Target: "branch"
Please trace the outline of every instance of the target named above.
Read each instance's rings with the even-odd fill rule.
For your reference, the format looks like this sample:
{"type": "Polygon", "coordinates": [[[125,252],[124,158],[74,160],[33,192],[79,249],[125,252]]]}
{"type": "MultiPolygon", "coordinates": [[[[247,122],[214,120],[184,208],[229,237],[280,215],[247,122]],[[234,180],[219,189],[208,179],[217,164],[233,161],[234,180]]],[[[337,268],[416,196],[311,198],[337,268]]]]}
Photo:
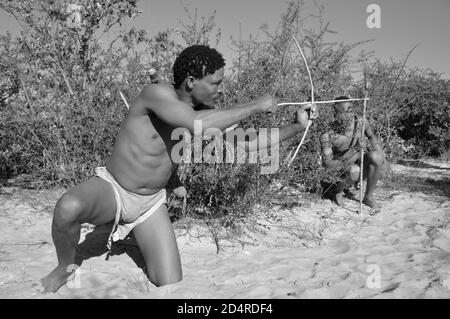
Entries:
{"type": "Polygon", "coordinates": [[[417,47],[421,45],[421,43],[419,43],[412,48],[407,55],[399,72],[390,91],[389,92],[386,96],[390,97],[392,93],[396,87],[398,81],[403,70],[406,65],[406,63],[410,56],[417,47]]]}
{"type": "Polygon", "coordinates": [[[28,104],[30,108],[34,110],[34,108],[29,98],[26,87],[22,79],[20,77],[20,80],[22,87],[24,91],[25,96],[28,104]]]}

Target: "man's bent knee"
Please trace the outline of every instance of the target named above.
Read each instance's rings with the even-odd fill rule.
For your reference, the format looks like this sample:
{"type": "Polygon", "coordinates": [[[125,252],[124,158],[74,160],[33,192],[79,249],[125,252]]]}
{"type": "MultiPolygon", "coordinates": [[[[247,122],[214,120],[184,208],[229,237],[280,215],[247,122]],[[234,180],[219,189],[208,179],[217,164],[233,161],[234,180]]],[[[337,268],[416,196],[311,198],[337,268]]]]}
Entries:
{"type": "Polygon", "coordinates": [[[381,167],[382,163],[383,165],[384,158],[382,152],[378,151],[372,151],[367,154],[367,156],[371,164],[373,164],[381,167]]]}
{"type": "Polygon", "coordinates": [[[357,165],[352,165],[350,169],[349,176],[351,181],[353,182],[357,182],[359,180],[360,174],[360,167],[357,165]]]}
{"type": "Polygon", "coordinates": [[[59,199],[56,205],[54,213],[54,222],[57,227],[68,225],[78,221],[83,211],[83,204],[80,199],[72,195],[66,193],[59,199]]]}

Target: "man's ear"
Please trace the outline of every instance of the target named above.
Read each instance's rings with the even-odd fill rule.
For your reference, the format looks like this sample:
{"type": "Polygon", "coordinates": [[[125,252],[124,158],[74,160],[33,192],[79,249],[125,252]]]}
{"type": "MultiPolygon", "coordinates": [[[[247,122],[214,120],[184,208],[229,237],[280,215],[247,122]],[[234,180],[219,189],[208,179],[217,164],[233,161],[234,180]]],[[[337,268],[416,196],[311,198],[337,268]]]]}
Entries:
{"type": "Polygon", "coordinates": [[[191,92],[194,87],[197,81],[193,76],[188,76],[186,83],[186,91],[191,92]]]}

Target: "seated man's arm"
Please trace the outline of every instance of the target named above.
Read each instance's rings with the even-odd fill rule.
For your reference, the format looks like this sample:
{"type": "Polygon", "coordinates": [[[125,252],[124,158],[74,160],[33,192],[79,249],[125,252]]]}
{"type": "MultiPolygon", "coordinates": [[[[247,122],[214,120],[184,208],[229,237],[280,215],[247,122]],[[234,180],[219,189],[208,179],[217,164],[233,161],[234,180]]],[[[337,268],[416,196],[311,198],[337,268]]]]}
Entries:
{"type": "Polygon", "coordinates": [[[320,139],[322,154],[322,161],[324,167],[332,169],[350,166],[352,163],[356,162],[359,157],[359,153],[355,151],[348,152],[339,160],[333,160],[333,153],[332,146],[330,138],[329,133],[325,133],[321,135],[320,139]]]}
{"type": "Polygon", "coordinates": [[[222,110],[204,110],[196,111],[189,105],[179,100],[177,95],[172,88],[164,85],[147,85],[141,92],[136,103],[143,103],[146,109],[151,112],[155,113],[158,118],[171,126],[187,128],[190,132],[194,132],[194,121],[201,121],[203,131],[209,128],[217,128],[222,130],[234,124],[255,113],[264,112],[269,109],[268,104],[272,103],[275,108],[276,104],[275,99],[267,98],[230,109],[222,110]]]}

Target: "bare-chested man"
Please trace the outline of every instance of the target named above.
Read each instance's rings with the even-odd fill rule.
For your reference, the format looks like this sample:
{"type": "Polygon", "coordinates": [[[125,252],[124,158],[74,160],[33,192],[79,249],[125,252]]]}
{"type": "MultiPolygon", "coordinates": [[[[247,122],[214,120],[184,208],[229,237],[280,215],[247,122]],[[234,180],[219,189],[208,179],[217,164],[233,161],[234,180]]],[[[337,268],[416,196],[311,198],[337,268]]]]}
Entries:
{"type": "MultiPolygon", "coordinates": [[[[351,110],[352,104],[345,101],[348,97],[342,96],[335,99],[343,101],[335,103],[334,107],[335,111],[335,119],[332,125],[332,130],[321,135],[320,140],[321,141],[323,165],[329,169],[335,170],[342,180],[337,183],[333,192],[334,199],[339,206],[343,206],[343,192],[349,186],[358,182],[360,174],[360,150],[363,145],[361,141],[362,119],[356,116],[351,110]]],[[[377,208],[378,204],[374,200],[373,195],[376,185],[381,175],[384,157],[381,145],[378,139],[375,135],[368,121],[364,125],[364,130],[365,136],[369,139],[371,146],[371,150],[365,153],[363,174],[367,180],[366,191],[363,199],[363,203],[373,208],[377,208]]]]}
{"type": "MultiPolygon", "coordinates": [[[[83,222],[98,225],[114,221],[114,227],[107,244],[109,248],[114,241],[125,238],[132,230],[145,261],[150,281],[158,286],[177,282],[182,279],[181,262],[176,240],[165,203],[165,187],[178,168],[170,156],[172,147],[179,141],[170,140],[173,129],[179,127],[186,128],[193,132],[195,120],[201,120],[203,130],[210,128],[224,129],[240,121],[253,114],[275,111],[277,107],[276,100],[270,96],[262,97],[250,103],[225,110],[215,110],[214,106],[222,94],[222,83],[224,76],[224,60],[217,51],[206,46],[196,45],[186,48],[177,58],[173,66],[174,84],[151,84],[145,87],[132,105],[126,118],[122,124],[111,155],[107,160],[106,167],[96,168],[96,176],[68,190],[58,201],[55,208],[52,226],[52,235],[58,259],[58,266],[47,276],[41,280],[46,292],[55,292],[66,282],[75,261],[75,252],[80,236],[80,226],[83,222]]],[[[270,146],[303,131],[309,119],[308,106],[296,112],[296,122],[280,127],[278,139],[270,139],[270,146]]]]}

